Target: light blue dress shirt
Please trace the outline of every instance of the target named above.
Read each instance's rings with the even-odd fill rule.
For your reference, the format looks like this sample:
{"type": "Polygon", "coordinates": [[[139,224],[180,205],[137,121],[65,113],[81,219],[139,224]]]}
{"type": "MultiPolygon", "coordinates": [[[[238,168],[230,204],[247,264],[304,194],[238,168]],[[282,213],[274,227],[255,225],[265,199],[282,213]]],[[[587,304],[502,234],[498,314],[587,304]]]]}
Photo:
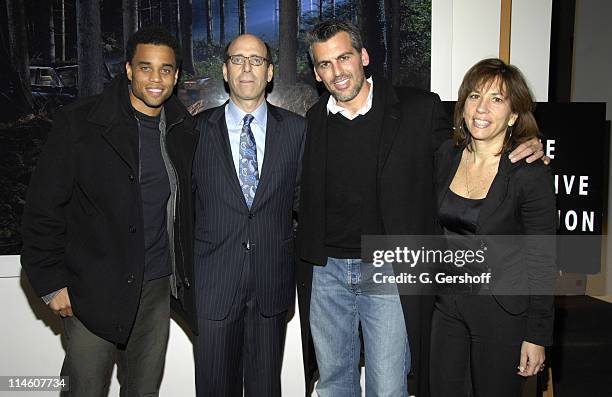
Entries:
{"type": "MultiPolygon", "coordinates": [[[[241,109],[230,99],[225,108],[225,117],[231,151],[236,173],[238,176],[240,153],[239,155],[240,136],[242,129],[244,116],[248,113],[241,109]]],[[[267,102],[264,100],[261,105],[256,108],[251,114],[254,118],[250,125],[254,136],[257,149],[257,160],[260,179],[261,178],[265,149],[265,143],[267,120],[267,102]]]]}

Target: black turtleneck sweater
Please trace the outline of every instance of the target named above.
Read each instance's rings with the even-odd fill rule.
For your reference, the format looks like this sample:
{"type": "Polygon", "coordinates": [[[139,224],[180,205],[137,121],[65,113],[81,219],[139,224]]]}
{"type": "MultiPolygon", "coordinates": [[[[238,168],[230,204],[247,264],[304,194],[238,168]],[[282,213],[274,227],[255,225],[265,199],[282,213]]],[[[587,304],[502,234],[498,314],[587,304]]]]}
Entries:
{"type": "Polygon", "coordinates": [[[339,113],[335,114],[329,113],[327,123],[326,195],[326,228],[325,243],[327,256],[338,258],[361,258],[361,234],[382,234],[382,222],[378,207],[376,188],[376,178],[379,142],[381,131],[384,102],[382,97],[383,91],[378,85],[374,90],[372,108],[365,114],[350,120],[339,113]]]}

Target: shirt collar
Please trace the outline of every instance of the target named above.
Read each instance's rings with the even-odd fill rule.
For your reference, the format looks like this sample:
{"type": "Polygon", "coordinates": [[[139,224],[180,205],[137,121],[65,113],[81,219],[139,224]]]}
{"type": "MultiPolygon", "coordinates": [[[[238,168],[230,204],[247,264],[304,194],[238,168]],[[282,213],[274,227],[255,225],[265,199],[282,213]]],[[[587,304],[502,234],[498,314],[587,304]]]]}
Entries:
{"type": "MultiPolygon", "coordinates": [[[[226,122],[228,126],[233,127],[242,127],[244,117],[247,113],[236,105],[231,98],[230,98],[225,110],[226,118],[226,122]]],[[[255,123],[262,126],[265,126],[267,121],[267,102],[265,99],[254,111],[250,113],[254,118],[251,123],[255,123]]]]}
{"type": "Polygon", "coordinates": [[[360,115],[364,115],[371,109],[373,100],[373,80],[370,76],[366,81],[370,84],[370,88],[366,102],[363,107],[358,110],[358,111],[351,115],[349,110],[339,105],[333,95],[330,95],[327,104],[327,110],[328,114],[330,113],[335,114],[339,113],[348,119],[351,120],[359,116],[360,115]]]}

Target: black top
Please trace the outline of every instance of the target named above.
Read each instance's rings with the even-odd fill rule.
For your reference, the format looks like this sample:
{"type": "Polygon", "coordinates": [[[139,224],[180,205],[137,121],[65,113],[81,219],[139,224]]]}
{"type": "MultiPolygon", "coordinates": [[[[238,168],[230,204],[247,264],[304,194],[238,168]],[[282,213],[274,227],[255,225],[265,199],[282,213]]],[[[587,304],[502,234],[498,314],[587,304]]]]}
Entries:
{"type": "Polygon", "coordinates": [[[329,114],[328,119],[326,179],[325,199],[326,203],[326,226],[325,243],[327,256],[338,258],[361,258],[361,236],[365,230],[382,233],[382,221],[379,214],[376,193],[377,150],[380,137],[381,116],[379,107],[374,104],[370,111],[351,120],[340,114],[329,114]]]}
{"type": "MultiPolygon", "coordinates": [[[[544,346],[551,345],[552,338],[554,310],[553,299],[556,275],[555,256],[555,238],[557,219],[553,179],[549,168],[539,161],[529,164],[524,161],[511,163],[506,152],[501,157],[497,173],[480,208],[477,224],[478,241],[483,249],[487,249],[485,264],[490,267],[493,275],[492,293],[498,304],[511,315],[523,315],[527,318],[524,340],[544,346]],[[530,295],[529,291],[537,291],[537,295],[530,295]],[[528,235],[539,235],[532,238],[528,235]],[[492,235],[497,237],[484,237],[492,235]]],[[[455,146],[451,139],[443,144],[436,154],[436,175],[439,209],[447,198],[450,183],[460,163],[462,148],[455,146]]]]}
{"type": "Polygon", "coordinates": [[[472,199],[463,197],[456,194],[449,188],[443,200],[438,214],[440,223],[444,228],[446,233],[465,235],[471,235],[475,234],[477,227],[477,223],[480,210],[485,199],[472,199]]]}
{"type": "MultiPolygon", "coordinates": [[[[460,196],[448,188],[445,196],[438,212],[438,218],[447,238],[447,248],[455,251],[473,249],[471,239],[462,237],[454,238],[451,236],[471,236],[476,233],[479,214],[485,199],[472,199],[460,196]]],[[[445,306],[454,301],[454,297],[449,298],[445,295],[449,293],[453,294],[476,291],[476,286],[467,286],[466,290],[463,285],[453,285],[448,288],[446,293],[442,292],[445,288],[442,287],[440,293],[442,296],[437,298],[436,305],[440,310],[450,313],[445,306]]],[[[470,272],[473,274],[477,274],[484,270],[473,264],[467,264],[462,267],[448,266],[443,269],[447,274],[461,274],[465,272],[470,272]]]]}
{"type": "Polygon", "coordinates": [[[169,241],[166,222],[167,216],[166,208],[170,192],[169,180],[161,152],[160,132],[159,128],[160,116],[152,117],[136,111],[135,112],[139,127],[139,178],[141,189],[144,225],[145,261],[144,280],[147,281],[170,275],[172,271],[170,262],[169,241]]]}

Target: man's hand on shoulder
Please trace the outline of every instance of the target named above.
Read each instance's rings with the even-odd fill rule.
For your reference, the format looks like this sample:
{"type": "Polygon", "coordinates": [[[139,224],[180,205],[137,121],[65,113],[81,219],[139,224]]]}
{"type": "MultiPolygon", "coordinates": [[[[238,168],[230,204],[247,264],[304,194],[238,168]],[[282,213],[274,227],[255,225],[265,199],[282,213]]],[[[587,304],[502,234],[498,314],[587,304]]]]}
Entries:
{"type": "Polygon", "coordinates": [[[66,286],[59,291],[59,293],[49,302],[49,306],[54,313],[63,317],[69,317],[73,316],[73,314],[69,297],[66,286]]]}
{"type": "Polygon", "coordinates": [[[521,144],[514,150],[510,153],[509,157],[512,163],[514,163],[525,158],[527,163],[530,163],[539,159],[541,159],[546,165],[550,165],[550,158],[544,155],[543,147],[542,143],[540,139],[534,137],[528,141],[521,144]]]}

